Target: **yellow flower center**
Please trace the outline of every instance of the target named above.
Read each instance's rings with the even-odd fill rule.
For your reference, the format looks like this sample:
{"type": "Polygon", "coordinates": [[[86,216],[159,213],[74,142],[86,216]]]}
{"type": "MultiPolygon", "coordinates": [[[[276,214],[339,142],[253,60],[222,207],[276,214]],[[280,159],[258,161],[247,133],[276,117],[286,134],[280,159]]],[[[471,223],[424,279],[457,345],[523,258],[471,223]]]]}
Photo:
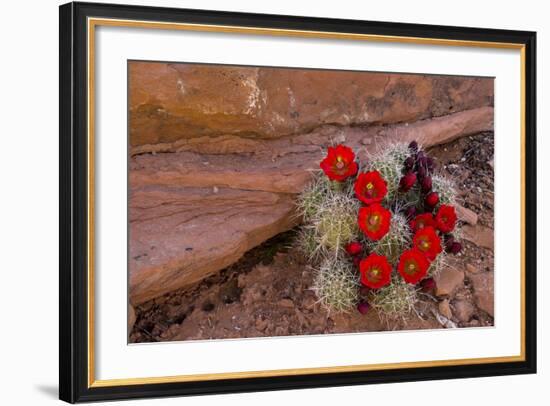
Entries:
{"type": "Polygon", "coordinates": [[[366,186],[367,189],[369,190],[373,189],[374,186],[372,182],[369,182],[366,186]]]}
{"type": "Polygon", "coordinates": [[[420,247],[423,249],[428,249],[430,245],[428,241],[424,240],[422,240],[420,244],[420,247]]]}
{"type": "Polygon", "coordinates": [[[369,224],[373,226],[375,226],[379,223],[380,217],[378,214],[373,214],[375,215],[370,216],[369,220],[369,224]]]}
{"type": "Polygon", "coordinates": [[[409,271],[411,271],[411,272],[415,270],[416,268],[415,264],[414,263],[410,263],[408,267],[409,271]]]}
{"type": "Polygon", "coordinates": [[[342,157],[341,156],[337,156],[336,161],[336,168],[338,169],[342,169],[345,165],[345,163],[342,157]]]}
{"type": "Polygon", "coordinates": [[[376,268],[372,268],[374,269],[371,269],[371,274],[373,277],[377,277],[379,275],[380,271],[380,270],[376,268]]]}

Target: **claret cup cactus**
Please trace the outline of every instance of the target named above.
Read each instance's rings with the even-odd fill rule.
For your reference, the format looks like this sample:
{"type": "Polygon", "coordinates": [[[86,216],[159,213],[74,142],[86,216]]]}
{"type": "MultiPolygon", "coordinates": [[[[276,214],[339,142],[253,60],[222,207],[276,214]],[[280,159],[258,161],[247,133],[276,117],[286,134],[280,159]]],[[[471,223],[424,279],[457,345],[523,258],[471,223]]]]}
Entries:
{"type": "Polygon", "coordinates": [[[382,317],[403,317],[412,311],[420,291],[427,292],[426,286],[434,287],[433,277],[445,266],[447,255],[457,254],[461,249],[454,206],[456,197],[452,182],[436,171],[436,162],[414,141],[409,144],[399,143],[388,145],[375,154],[369,154],[365,164],[357,162],[354,150],[344,145],[330,147],[320,165],[321,169],[298,198],[298,210],[304,221],[300,234],[300,246],[316,270],[314,289],[320,302],[333,312],[348,312],[355,308],[363,315],[375,308],[382,317]]]}

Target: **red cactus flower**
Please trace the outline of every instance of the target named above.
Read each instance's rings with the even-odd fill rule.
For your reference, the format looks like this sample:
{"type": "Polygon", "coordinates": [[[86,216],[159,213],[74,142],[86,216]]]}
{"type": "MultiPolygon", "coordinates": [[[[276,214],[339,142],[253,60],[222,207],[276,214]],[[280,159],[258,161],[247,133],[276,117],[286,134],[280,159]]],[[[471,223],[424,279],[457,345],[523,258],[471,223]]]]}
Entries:
{"type": "Polygon", "coordinates": [[[361,253],[362,251],[362,247],[361,243],[357,242],[349,242],[345,247],[345,251],[350,255],[355,256],[361,253]]]}
{"type": "Polygon", "coordinates": [[[355,160],[355,155],[351,148],[342,145],[338,145],[335,147],[328,147],[327,156],[320,162],[320,167],[329,178],[334,181],[345,181],[347,178],[356,174],[358,170],[358,166],[355,160]]]}
{"type": "Polygon", "coordinates": [[[354,187],[357,198],[366,204],[369,204],[381,202],[387,193],[387,184],[378,171],[372,171],[370,172],[358,174],[354,187]]]}
{"type": "Polygon", "coordinates": [[[366,286],[373,289],[378,289],[389,284],[391,280],[391,267],[386,257],[375,254],[371,254],[360,262],[361,283],[366,286]]]}
{"type": "Polygon", "coordinates": [[[397,269],[405,281],[411,284],[417,284],[420,280],[426,276],[429,267],[429,263],[423,253],[416,248],[412,248],[403,252],[400,257],[397,269]]]}
{"type": "Polygon", "coordinates": [[[425,203],[428,207],[433,208],[436,206],[439,201],[439,195],[435,192],[431,192],[425,196],[425,203]]]}
{"type": "Polygon", "coordinates": [[[444,233],[448,233],[452,231],[456,225],[457,217],[454,207],[449,205],[441,205],[435,217],[435,222],[437,227],[440,231],[444,233]]]}
{"type": "Polygon", "coordinates": [[[439,237],[438,237],[434,228],[430,226],[423,228],[416,232],[413,238],[413,246],[420,250],[426,257],[430,261],[434,260],[437,256],[442,250],[441,243],[439,237]]]}
{"type": "Polygon", "coordinates": [[[400,179],[400,191],[405,192],[409,191],[414,185],[417,181],[417,177],[415,173],[413,172],[409,172],[400,179]]]}
{"type": "Polygon", "coordinates": [[[417,215],[414,219],[410,221],[409,225],[413,232],[416,232],[426,227],[435,227],[435,222],[431,213],[425,213],[423,214],[417,215]]]}
{"type": "Polygon", "coordinates": [[[390,226],[391,212],[380,205],[380,204],[376,203],[365,207],[361,207],[359,210],[358,222],[359,226],[366,236],[375,241],[379,240],[386,235],[389,230],[390,226]]]}

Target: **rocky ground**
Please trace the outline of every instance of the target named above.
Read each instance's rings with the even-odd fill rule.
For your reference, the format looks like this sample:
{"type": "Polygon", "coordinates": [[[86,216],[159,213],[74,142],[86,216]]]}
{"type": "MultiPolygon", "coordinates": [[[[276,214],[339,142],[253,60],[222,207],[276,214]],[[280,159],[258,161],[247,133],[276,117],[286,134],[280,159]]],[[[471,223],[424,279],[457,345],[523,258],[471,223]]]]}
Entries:
{"type": "Polygon", "coordinates": [[[363,316],[355,311],[348,314],[332,314],[318,304],[311,287],[313,272],[299,251],[294,247],[295,229],[278,235],[246,253],[240,260],[222,271],[188,288],[173,291],[135,307],[136,320],[130,335],[130,342],[172,341],[194,339],[210,339],[354,332],[389,330],[493,326],[493,299],[493,133],[487,132],[461,138],[451,143],[431,148],[429,153],[438,160],[441,169],[456,180],[460,195],[460,203],[465,208],[461,212],[464,250],[437,279],[437,290],[431,294],[423,294],[413,314],[402,320],[382,320],[374,310],[363,316]]]}

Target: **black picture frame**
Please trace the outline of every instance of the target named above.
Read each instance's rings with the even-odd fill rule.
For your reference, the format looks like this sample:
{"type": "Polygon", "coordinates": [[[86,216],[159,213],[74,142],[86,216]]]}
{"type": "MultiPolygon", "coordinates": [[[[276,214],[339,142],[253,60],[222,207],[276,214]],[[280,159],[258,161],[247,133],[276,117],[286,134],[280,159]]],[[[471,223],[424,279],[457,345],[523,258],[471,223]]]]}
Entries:
{"type": "Polygon", "coordinates": [[[60,60],[60,159],[59,163],[60,199],[60,261],[59,278],[60,340],[59,344],[60,360],[59,393],[62,400],[72,403],[76,402],[154,397],[243,392],[444,379],[536,373],[536,36],[535,32],[332,19],[151,7],[85,3],[68,3],[60,7],[60,29],[59,38],[60,60]],[[344,372],[202,381],[91,387],[88,378],[88,281],[86,277],[88,261],[87,242],[88,228],[87,155],[87,17],[98,17],[137,20],[236,26],[394,36],[517,44],[524,46],[525,58],[524,114],[525,148],[525,253],[524,257],[525,277],[524,360],[514,362],[411,368],[357,372],[344,372]]]}

